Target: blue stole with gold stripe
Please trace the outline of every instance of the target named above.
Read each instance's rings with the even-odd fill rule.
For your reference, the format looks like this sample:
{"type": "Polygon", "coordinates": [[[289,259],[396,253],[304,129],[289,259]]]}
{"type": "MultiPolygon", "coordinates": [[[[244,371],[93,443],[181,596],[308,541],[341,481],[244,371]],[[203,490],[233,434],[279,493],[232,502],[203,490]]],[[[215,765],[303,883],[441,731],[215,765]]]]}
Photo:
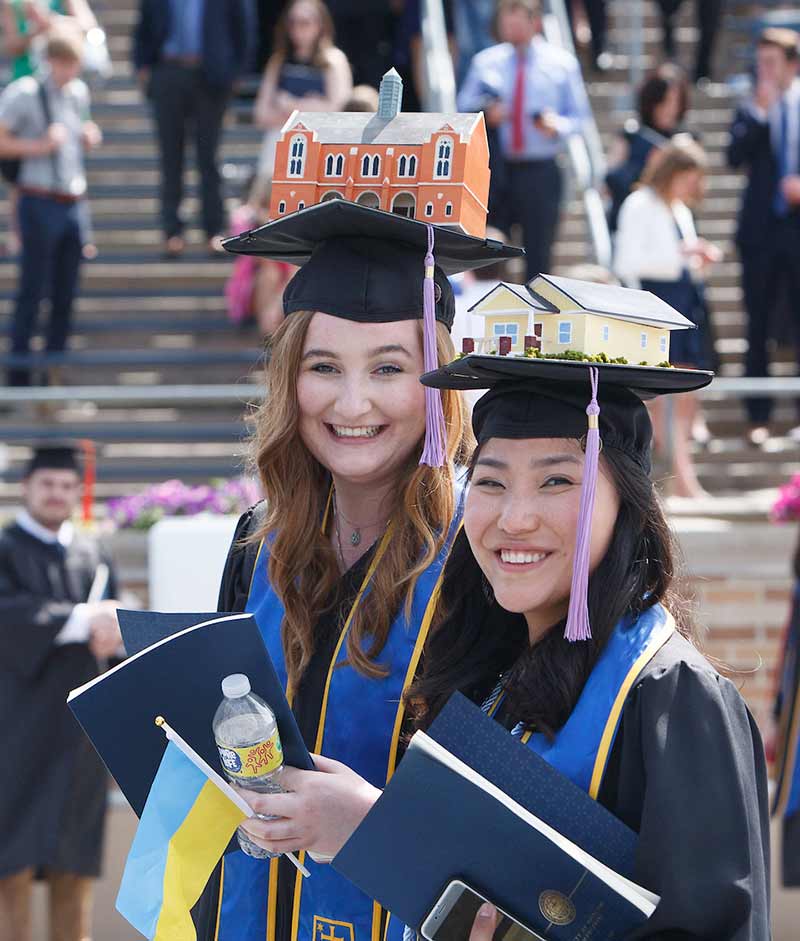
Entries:
{"type": "MultiPolygon", "coordinates": [[[[404,711],[401,694],[415,674],[438,598],[444,565],[461,519],[454,521],[444,546],[433,563],[418,578],[408,619],[403,605],[393,623],[378,662],[387,670],[384,678],[366,678],[344,662],[346,658],[345,639],[351,618],[392,535],[389,530],[380,544],[352,608],[333,658],[324,695],[316,743],[311,750],[346,764],[372,784],[382,788],[393,774],[404,711]]],[[[278,870],[277,860],[259,861],[237,851],[225,856],[221,881],[219,917],[215,939],[226,941],[379,941],[384,910],[327,865],[315,863],[305,852],[299,855],[311,874],[307,880],[296,874],[291,939],[275,938],[278,870]]],[[[257,560],[246,610],[254,614],[280,680],[286,685],[287,675],[280,630],[285,610],[268,581],[268,548],[265,542],[257,560]]]]}
{"type": "MultiPolygon", "coordinates": [[[[551,740],[541,733],[524,733],[521,740],[596,800],[618,727],[625,699],[629,691],[646,666],[675,630],[674,620],[665,608],[658,604],[650,608],[635,620],[623,619],[615,628],[596,663],[568,720],[551,740]]],[[[405,927],[395,918],[391,918],[386,930],[386,941],[402,941],[405,927]]],[[[502,701],[500,696],[489,711],[492,715],[502,701]]]]}

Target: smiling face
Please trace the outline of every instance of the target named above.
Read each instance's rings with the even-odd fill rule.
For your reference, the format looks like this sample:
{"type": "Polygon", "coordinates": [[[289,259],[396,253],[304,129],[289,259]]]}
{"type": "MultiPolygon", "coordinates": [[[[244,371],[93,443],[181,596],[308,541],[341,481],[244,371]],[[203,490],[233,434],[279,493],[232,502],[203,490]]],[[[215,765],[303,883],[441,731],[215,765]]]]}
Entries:
{"type": "Polygon", "coordinates": [[[354,322],[322,313],[315,313],[307,330],[297,383],[300,437],[310,453],[337,478],[361,484],[382,484],[395,478],[420,443],[425,431],[425,394],[419,378],[423,370],[423,354],[419,323],[413,320],[379,324],[354,322]]]}
{"type": "MultiPolygon", "coordinates": [[[[465,508],[464,525],[474,556],[493,589],[496,600],[507,611],[525,614],[532,640],[537,639],[568,613],[584,457],[577,442],[571,439],[535,439],[513,440],[492,438],[483,445],[474,466],[465,508]]],[[[605,469],[601,456],[591,533],[590,572],[596,568],[608,549],[619,509],[619,497],[605,469]]]]}

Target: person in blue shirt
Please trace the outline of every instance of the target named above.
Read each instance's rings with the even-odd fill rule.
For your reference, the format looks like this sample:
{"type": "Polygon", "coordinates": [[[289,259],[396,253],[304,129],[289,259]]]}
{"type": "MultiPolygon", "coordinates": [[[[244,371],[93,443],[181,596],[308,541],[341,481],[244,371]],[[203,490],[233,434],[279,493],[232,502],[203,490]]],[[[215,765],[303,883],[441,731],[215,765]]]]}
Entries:
{"type": "Polygon", "coordinates": [[[493,182],[489,208],[489,223],[506,232],[514,222],[522,226],[528,278],[550,269],[551,248],[556,235],[563,185],[556,159],[571,134],[579,133],[590,111],[577,60],[571,54],[548,43],[540,34],[540,6],[538,0],[500,0],[497,8],[496,29],[501,42],[475,55],[458,97],[459,111],[484,111],[488,127],[494,131],[493,182]]]}
{"type": "Polygon", "coordinates": [[[250,0],[141,0],[138,21],[133,34],[133,62],[140,85],[152,104],[159,146],[161,167],[161,217],[167,257],[176,257],[184,251],[183,222],[180,213],[183,191],[183,165],[187,131],[191,126],[196,142],[197,164],[200,177],[201,219],[211,253],[219,251],[225,224],[217,150],[225,112],[235,80],[249,67],[255,37],[253,8],[250,0]]]}

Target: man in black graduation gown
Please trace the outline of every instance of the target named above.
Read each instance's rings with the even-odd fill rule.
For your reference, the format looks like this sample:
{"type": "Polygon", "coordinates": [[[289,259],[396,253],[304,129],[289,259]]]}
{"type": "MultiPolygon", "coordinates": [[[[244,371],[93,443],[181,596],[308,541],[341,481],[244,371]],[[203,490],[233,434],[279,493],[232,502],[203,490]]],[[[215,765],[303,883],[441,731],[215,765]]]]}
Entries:
{"type": "Polygon", "coordinates": [[[121,643],[115,608],[115,597],[115,579],[95,543],[74,531],[69,521],[79,502],[82,482],[73,448],[51,447],[37,450],[27,468],[23,484],[23,507],[15,521],[0,531],[0,743],[4,769],[0,779],[0,941],[29,941],[31,881],[43,875],[50,884],[51,941],[85,941],[90,931],[92,879],[99,874],[107,784],[105,769],[65,703],[70,690],[98,675],[98,662],[114,654],[121,643]]]}

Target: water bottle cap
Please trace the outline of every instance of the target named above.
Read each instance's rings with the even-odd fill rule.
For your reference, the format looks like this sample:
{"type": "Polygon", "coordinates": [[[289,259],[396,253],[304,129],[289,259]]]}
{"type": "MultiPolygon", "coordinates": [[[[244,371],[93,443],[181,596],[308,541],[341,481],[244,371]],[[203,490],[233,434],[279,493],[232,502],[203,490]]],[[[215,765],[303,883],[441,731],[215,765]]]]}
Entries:
{"type": "Polygon", "coordinates": [[[240,698],[250,693],[251,689],[249,678],[244,674],[239,673],[229,675],[222,680],[222,689],[223,695],[227,698],[240,698]]]}

